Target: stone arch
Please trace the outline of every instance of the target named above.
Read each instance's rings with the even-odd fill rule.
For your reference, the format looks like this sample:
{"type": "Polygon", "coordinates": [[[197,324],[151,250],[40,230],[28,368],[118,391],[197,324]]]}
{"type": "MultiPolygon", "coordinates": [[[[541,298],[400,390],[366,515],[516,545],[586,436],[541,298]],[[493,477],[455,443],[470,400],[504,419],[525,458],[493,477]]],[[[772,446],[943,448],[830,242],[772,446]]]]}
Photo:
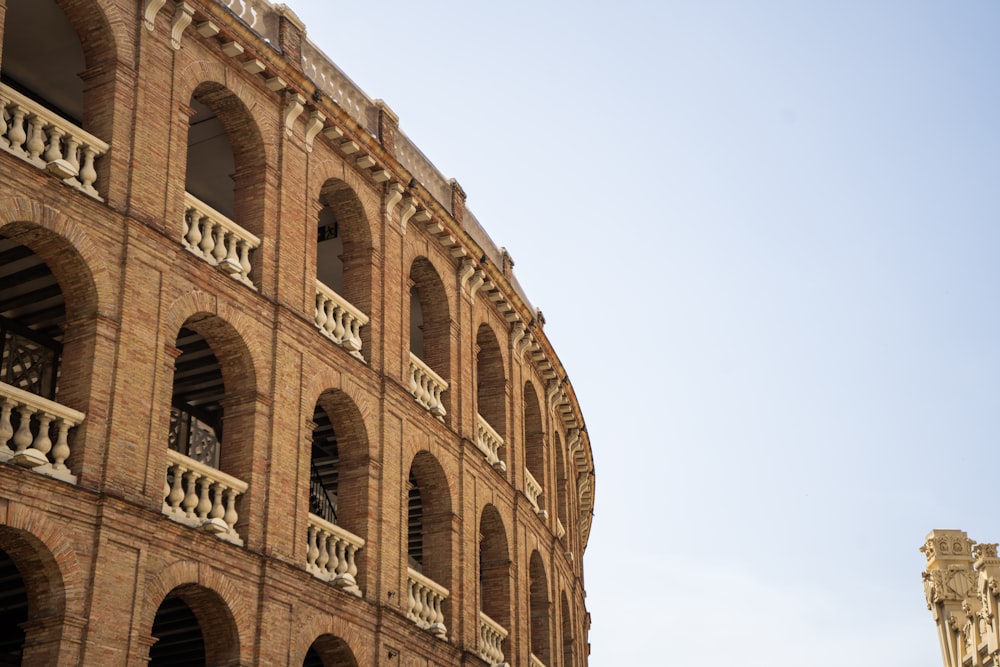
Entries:
{"type": "MultiPolygon", "coordinates": [[[[351,533],[366,539],[370,492],[369,483],[370,447],[369,432],[362,412],[348,394],[338,389],[327,389],[318,396],[310,416],[313,426],[310,462],[307,478],[309,482],[309,511],[332,523],[338,524],[351,533]]],[[[363,548],[356,554],[357,580],[364,582],[368,550],[363,548]]]]}
{"type": "MultiPolygon", "coordinates": [[[[310,208],[312,225],[310,233],[315,245],[316,279],[363,313],[370,314],[372,310],[373,282],[377,274],[371,220],[355,188],[340,178],[330,177],[322,183],[310,208]]],[[[371,350],[371,326],[361,326],[361,352],[371,350]]]]}
{"type": "Polygon", "coordinates": [[[513,626],[511,614],[511,575],[512,566],[506,528],[498,510],[493,504],[486,504],[481,511],[479,526],[479,586],[480,610],[509,632],[502,645],[503,654],[510,655],[510,635],[513,626]]]}
{"type": "Polygon", "coordinates": [[[422,568],[423,573],[445,587],[450,587],[452,546],[451,542],[453,510],[452,500],[453,496],[448,478],[443,468],[434,455],[425,450],[420,450],[414,457],[410,466],[410,477],[414,480],[420,495],[423,539],[422,568]]]}
{"type": "MultiPolygon", "coordinates": [[[[453,558],[453,542],[456,532],[455,519],[450,482],[441,464],[429,451],[421,450],[416,453],[409,468],[407,513],[403,525],[407,528],[406,542],[409,567],[449,590],[453,590],[452,568],[453,558]]],[[[452,627],[452,602],[449,597],[442,604],[446,627],[452,627]]]]}
{"type": "Polygon", "coordinates": [[[553,449],[555,453],[556,463],[556,493],[557,517],[565,532],[560,538],[564,540],[564,544],[570,544],[569,532],[572,524],[568,511],[569,478],[563,446],[563,441],[558,431],[554,435],[553,449]]]}
{"type": "Polygon", "coordinates": [[[530,625],[530,652],[546,665],[551,664],[550,645],[551,640],[550,603],[550,598],[545,565],[539,551],[535,550],[531,554],[529,566],[529,603],[530,625]]]}
{"type": "Polygon", "coordinates": [[[117,290],[101,251],[88,235],[85,227],[53,208],[31,199],[19,197],[0,198],[0,234],[28,247],[48,264],[64,293],[74,292],[74,301],[67,304],[67,320],[74,321],[100,314],[105,317],[116,317],[115,297],[117,290]]]}
{"type": "Polygon", "coordinates": [[[187,191],[260,238],[264,232],[264,190],[267,155],[259,125],[248,107],[238,95],[221,83],[209,80],[196,85],[187,101],[193,110],[189,125],[185,180],[185,187],[187,191]]]}
{"type": "Polygon", "coordinates": [[[332,634],[322,634],[316,638],[310,646],[303,661],[303,667],[358,667],[359,663],[351,649],[345,640],[332,634]]]}
{"type": "MultiPolygon", "coordinates": [[[[0,59],[4,76],[23,92],[63,118],[110,143],[114,128],[116,89],[121,85],[116,74],[120,68],[119,53],[131,53],[132,38],[127,29],[129,23],[112,3],[82,3],[71,0],[7,0],[3,27],[4,55],[0,59]],[[38,44],[45,44],[46,58],[38,59],[37,54],[38,44]]],[[[104,184],[110,171],[109,159],[97,159],[97,183],[104,184]]],[[[123,110],[129,105],[118,105],[123,110]]]]}
{"type": "Polygon", "coordinates": [[[209,566],[189,560],[178,560],[168,565],[149,579],[140,614],[139,627],[151,633],[158,609],[171,594],[179,595],[191,609],[202,627],[211,627],[213,623],[227,632],[212,636],[220,645],[208,650],[206,665],[239,666],[241,647],[253,647],[256,600],[247,601],[246,596],[227,575],[209,566]]]}
{"type": "Polygon", "coordinates": [[[525,459],[527,469],[542,488],[538,501],[539,509],[544,509],[544,503],[546,483],[546,462],[541,403],[532,383],[529,379],[524,385],[522,394],[523,406],[523,416],[525,459]]]}
{"type": "Polygon", "coordinates": [[[408,373],[411,391],[419,403],[436,418],[446,423],[451,410],[447,407],[453,394],[451,383],[451,344],[452,324],[448,294],[437,270],[427,257],[419,256],[412,262],[409,277],[410,292],[409,299],[404,300],[406,310],[403,321],[409,326],[409,352],[408,373]]]}
{"type": "Polygon", "coordinates": [[[3,594],[5,607],[14,603],[14,614],[19,601],[24,604],[16,621],[23,630],[20,652],[21,665],[56,665],[60,657],[60,651],[66,628],[65,621],[69,605],[73,604],[76,609],[82,606],[83,590],[78,559],[64,536],[64,530],[30,509],[11,506],[5,525],[0,525],[0,552],[6,554],[5,569],[13,565],[17,574],[14,580],[6,582],[3,594]]]}
{"type": "Polygon", "coordinates": [[[240,640],[238,630],[230,608],[218,593],[208,588],[190,582],[170,590],[157,607],[150,633],[156,641],[150,649],[149,664],[153,667],[195,662],[211,667],[228,667],[240,664],[240,640]],[[192,642],[196,647],[193,656],[191,648],[192,642]]]}
{"type": "MultiPolygon", "coordinates": [[[[506,365],[502,347],[494,329],[484,321],[478,328],[476,338],[476,401],[478,414],[507,442],[507,390],[506,365]]],[[[505,452],[501,452],[500,460],[508,458],[505,452]]]]}
{"type": "Polygon", "coordinates": [[[223,318],[213,313],[201,311],[188,316],[172,340],[177,340],[185,329],[195,332],[206,341],[218,363],[223,387],[224,396],[222,400],[224,427],[220,463],[221,469],[242,479],[248,479],[250,475],[253,426],[253,407],[257,397],[257,372],[250,350],[243,337],[235,327],[223,318]]]}
{"type": "Polygon", "coordinates": [[[562,667],[574,667],[573,647],[574,643],[574,638],[573,625],[570,608],[565,590],[561,592],[561,641],[562,663],[562,667]]]}
{"type": "Polygon", "coordinates": [[[446,381],[450,376],[450,344],[451,322],[449,299],[440,275],[433,263],[427,257],[421,256],[413,261],[409,274],[411,293],[409,318],[410,326],[410,350],[446,381]]]}
{"type": "Polygon", "coordinates": [[[374,664],[364,630],[353,624],[345,616],[338,614],[306,613],[306,617],[300,619],[292,642],[291,665],[297,665],[306,661],[310,649],[322,638],[339,640],[339,645],[329,643],[325,639],[321,644],[319,657],[331,662],[323,662],[324,667],[342,667],[339,663],[331,661],[339,659],[345,661],[345,667],[374,664]],[[348,656],[356,662],[350,663],[348,656]]]}
{"type": "MultiPolygon", "coordinates": [[[[94,378],[93,369],[101,312],[114,309],[101,298],[112,293],[107,274],[93,246],[78,225],[70,227],[65,217],[46,207],[21,199],[7,199],[0,201],[0,351],[4,360],[0,365],[0,380],[87,414],[92,411],[94,378]],[[21,214],[30,221],[9,218],[21,214]],[[15,358],[22,360],[17,364],[7,364],[15,358]]],[[[84,458],[88,442],[95,442],[98,449],[103,446],[102,425],[93,419],[69,431],[69,474],[79,477],[85,468],[84,458]]]]}

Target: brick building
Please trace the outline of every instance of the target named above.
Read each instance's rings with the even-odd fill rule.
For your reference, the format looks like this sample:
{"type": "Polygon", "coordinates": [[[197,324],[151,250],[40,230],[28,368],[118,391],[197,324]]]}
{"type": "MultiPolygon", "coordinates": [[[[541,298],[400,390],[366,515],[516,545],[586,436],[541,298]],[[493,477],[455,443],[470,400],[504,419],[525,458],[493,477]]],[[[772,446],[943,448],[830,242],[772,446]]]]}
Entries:
{"type": "Polygon", "coordinates": [[[543,332],[544,320],[517,284],[510,255],[493,243],[466,206],[461,186],[443,178],[402,132],[389,107],[366,97],[309,39],[291,10],[259,0],[0,0],[0,168],[0,615],[0,665],[477,665],[584,666],[588,652],[582,561],[592,518],[593,460],[580,409],[565,370],[543,332]]]}

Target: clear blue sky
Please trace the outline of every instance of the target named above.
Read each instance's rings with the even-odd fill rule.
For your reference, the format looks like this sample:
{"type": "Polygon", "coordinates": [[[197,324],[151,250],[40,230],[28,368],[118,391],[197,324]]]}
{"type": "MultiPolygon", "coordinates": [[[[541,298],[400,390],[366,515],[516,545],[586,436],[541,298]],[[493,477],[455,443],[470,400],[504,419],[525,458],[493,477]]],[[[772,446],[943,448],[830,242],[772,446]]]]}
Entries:
{"type": "Polygon", "coordinates": [[[940,666],[934,624],[922,598],[920,545],[931,528],[963,528],[976,540],[1000,541],[992,472],[998,470],[1000,431],[1000,224],[1000,4],[993,0],[951,2],[759,1],[477,2],[445,0],[369,3],[286,0],[306,23],[309,36],[373,98],[383,98],[400,116],[401,127],[446,176],[458,178],[479,221],[514,256],[518,278],[547,319],[546,331],[567,368],[583,407],[597,465],[596,518],[584,565],[593,630],[591,666],[739,664],[744,667],[940,666]]]}

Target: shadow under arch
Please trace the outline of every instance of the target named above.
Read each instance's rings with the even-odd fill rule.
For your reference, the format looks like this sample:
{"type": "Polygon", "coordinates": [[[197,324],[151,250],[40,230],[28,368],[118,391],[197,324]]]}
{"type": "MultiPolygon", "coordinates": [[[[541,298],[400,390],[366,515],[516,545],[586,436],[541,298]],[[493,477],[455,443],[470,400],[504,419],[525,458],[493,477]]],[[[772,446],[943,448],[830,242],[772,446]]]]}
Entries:
{"type": "Polygon", "coordinates": [[[172,667],[204,665],[208,667],[230,667],[240,664],[240,644],[238,627],[227,602],[214,590],[194,583],[180,584],[168,592],[157,608],[150,633],[156,641],[150,649],[149,664],[153,667],[172,667]]]}
{"type": "Polygon", "coordinates": [[[303,667],[360,667],[346,640],[331,634],[323,634],[315,639],[309,648],[303,661],[303,667]]]}
{"type": "Polygon", "coordinates": [[[0,631],[0,660],[8,660],[2,664],[55,665],[58,661],[67,601],[63,575],[55,555],[40,538],[27,531],[4,525],[0,527],[0,572],[4,577],[4,585],[0,593],[0,603],[7,621],[0,631]]]}
{"type": "MultiPolygon", "coordinates": [[[[438,460],[427,450],[416,452],[409,469],[407,503],[407,551],[408,567],[450,591],[453,589],[452,572],[452,543],[455,530],[452,500],[452,493],[447,475],[438,460]]],[[[446,626],[452,626],[452,603],[450,596],[443,601],[442,609],[446,626]]]]}
{"type": "Polygon", "coordinates": [[[550,598],[545,565],[539,552],[535,550],[530,557],[529,570],[529,603],[530,625],[530,647],[531,653],[545,664],[550,664],[551,625],[550,618],[550,598]]]}
{"type": "Polygon", "coordinates": [[[425,257],[418,257],[412,263],[409,276],[412,285],[410,304],[410,350],[446,381],[450,379],[450,330],[451,320],[448,296],[439,273],[432,263],[425,257]]]}
{"type": "MultiPolygon", "coordinates": [[[[0,382],[53,401],[86,414],[91,412],[94,360],[98,337],[100,303],[93,269],[78,249],[79,233],[74,240],[61,235],[60,231],[75,232],[62,226],[60,215],[38,208],[28,210],[49,225],[17,220],[0,225],[0,382]]],[[[98,476],[102,472],[88,463],[99,461],[99,451],[104,445],[99,421],[85,419],[83,424],[69,429],[67,459],[53,463],[60,471],[57,475],[98,476]],[[87,442],[96,442],[96,450],[87,451],[87,442]],[[88,432],[98,439],[88,438],[88,432]]],[[[0,216],[14,213],[0,206],[0,216]]],[[[50,425],[50,438],[56,442],[55,429],[50,425]]]]}
{"type": "Polygon", "coordinates": [[[510,596],[511,588],[511,560],[506,529],[502,518],[497,508],[490,503],[483,507],[480,518],[479,541],[479,588],[480,610],[508,632],[507,638],[501,643],[503,654],[510,656],[510,634],[512,627],[510,596]]]}
{"type": "Polygon", "coordinates": [[[546,463],[541,403],[532,383],[529,379],[524,385],[522,398],[523,410],[525,461],[527,469],[541,487],[542,491],[538,498],[538,508],[542,511],[545,507],[546,489],[546,463]]]}

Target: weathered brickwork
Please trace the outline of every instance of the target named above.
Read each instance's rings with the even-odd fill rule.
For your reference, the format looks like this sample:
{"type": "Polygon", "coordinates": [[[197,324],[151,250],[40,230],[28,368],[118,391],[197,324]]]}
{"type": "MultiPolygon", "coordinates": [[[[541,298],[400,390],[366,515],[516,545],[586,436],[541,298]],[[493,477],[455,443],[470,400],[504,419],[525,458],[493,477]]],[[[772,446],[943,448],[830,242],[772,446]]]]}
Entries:
{"type": "Polygon", "coordinates": [[[0,0],[0,170],[0,479],[0,571],[16,581],[0,600],[19,614],[14,629],[0,629],[0,663],[29,665],[323,665],[327,667],[492,665],[583,667],[589,658],[582,562],[593,514],[593,458],[576,395],[543,331],[544,319],[515,283],[509,254],[486,241],[457,182],[418,180],[393,111],[314,68],[303,26],[289,9],[259,0],[0,0]],[[51,369],[55,395],[41,396],[29,382],[51,369]],[[39,346],[55,355],[58,371],[23,355],[39,346]],[[60,89],[62,74],[83,79],[79,94],[60,89]],[[41,35],[68,47],[47,50],[41,35]]]}

